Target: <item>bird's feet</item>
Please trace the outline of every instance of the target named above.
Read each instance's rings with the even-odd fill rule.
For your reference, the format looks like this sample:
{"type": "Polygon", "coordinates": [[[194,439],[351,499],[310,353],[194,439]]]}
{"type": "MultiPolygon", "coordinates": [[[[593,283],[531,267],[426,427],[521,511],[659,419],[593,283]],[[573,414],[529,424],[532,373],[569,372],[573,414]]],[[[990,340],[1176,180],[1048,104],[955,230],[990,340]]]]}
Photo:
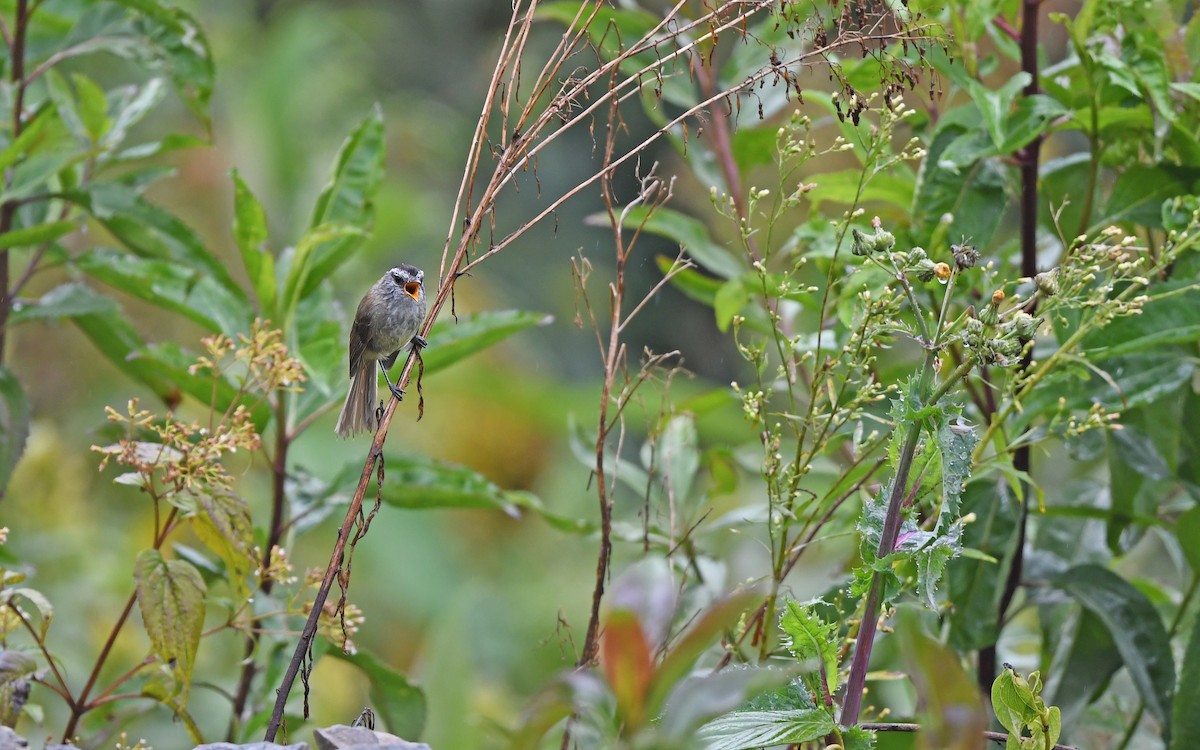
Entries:
{"type": "Polygon", "coordinates": [[[426,339],[418,334],[413,336],[411,343],[413,351],[418,352],[422,349],[427,348],[429,345],[426,339]]]}
{"type": "Polygon", "coordinates": [[[406,392],[401,388],[394,384],[388,383],[389,388],[392,394],[397,400],[402,401],[406,392]]]}

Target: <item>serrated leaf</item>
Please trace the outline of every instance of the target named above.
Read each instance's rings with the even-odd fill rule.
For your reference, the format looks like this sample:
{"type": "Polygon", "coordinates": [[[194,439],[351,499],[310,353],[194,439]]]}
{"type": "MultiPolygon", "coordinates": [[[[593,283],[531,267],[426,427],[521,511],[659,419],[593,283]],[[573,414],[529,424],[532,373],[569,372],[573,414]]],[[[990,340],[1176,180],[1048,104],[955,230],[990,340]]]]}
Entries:
{"type": "Polygon", "coordinates": [[[185,706],[192,677],[195,656],[204,622],[206,587],[198,571],[189,563],[179,560],[165,560],[157,550],[145,550],[138,555],[135,567],[138,606],[153,650],[163,664],[170,666],[180,686],[178,704],[181,709],[185,706]]]}
{"type": "Polygon", "coordinates": [[[0,366],[0,498],[3,497],[14,468],[23,453],[28,435],[31,410],[29,401],[19,381],[11,371],[0,366]]]}
{"type": "Polygon", "coordinates": [[[781,615],[779,626],[786,636],[785,646],[800,660],[817,660],[822,664],[825,687],[828,695],[834,695],[838,689],[839,664],[838,653],[839,643],[837,623],[824,623],[812,605],[802,605],[789,598],[781,615]]]}
{"type": "Polygon", "coordinates": [[[1071,595],[1105,625],[1147,709],[1163,727],[1164,740],[1169,740],[1170,715],[1175,683],[1175,668],[1167,633],[1153,605],[1142,592],[1114,573],[1098,565],[1083,565],[1072,568],[1056,579],[1056,585],[1071,595]]]}
{"type": "Polygon", "coordinates": [[[797,744],[822,738],[832,732],[836,725],[829,713],[821,708],[785,711],[740,711],[727,714],[701,727],[698,738],[704,750],[756,750],[764,747],[797,744]]]}
{"type": "Polygon", "coordinates": [[[372,705],[383,721],[388,732],[403,737],[419,737],[423,731],[426,719],[427,703],[424,692],[418,687],[410,683],[405,675],[393,669],[368,652],[361,649],[351,655],[335,648],[330,650],[330,655],[358,667],[367,677],[370,683],[369,697],[372,705]]]}
{"type": "Polygon", "coordinates": [[[268,229],[265,211],[257,199],[235,169],[231,174],[234,182],[234,235],[240,251],[244,266],[263,313],[268,319],[277,319],[276,302],[277,298],[274,256],[267,245],[268,229]]]}
{"type": "Polygon", "coordinates": [[[951,417],[941,419],[937,432],[937,441],[941,456],[943,497],[937,523],[937,531],[942,534],[950,525],[958,520],[961,497],[972,468],[972,453],[979,439],[972,427],[951,417]]]}
{"type": "Polygon", "coordinates": [[[234,609],[243,605],[252,593],[247,579],[260,563],[255,556],[255,542],[253,525],[249,507],[244,499],[230,492],[213,492],[195,495],[198,512],[191,517],[195,534],[225,563],[226,577],[236,597],[234,609]]]}
{"type": "Polygon", "coordinates": [[[444,317],[435,323],[428,338],[430,347],[421,352],[426,376],[435,373],[510,336],[532,327],[547,325],[553,321],[552,317],[544,314],[513,310],[480,313],[459,317],[458,321],[444,317]]]}

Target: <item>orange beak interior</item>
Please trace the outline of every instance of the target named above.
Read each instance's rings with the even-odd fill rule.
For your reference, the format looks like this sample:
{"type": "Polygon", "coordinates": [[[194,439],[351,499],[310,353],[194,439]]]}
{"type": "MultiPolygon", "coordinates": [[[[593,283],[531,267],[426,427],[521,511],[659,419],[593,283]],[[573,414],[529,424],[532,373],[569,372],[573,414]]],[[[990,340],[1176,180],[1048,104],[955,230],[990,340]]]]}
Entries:
{"type": "Polygon", "coordinates": [[[416,282],[410,282],[405,284],[404,288],[405,292],[411,296],[414,300],[418,300],[421,287],[420,283],[416,282]]]}

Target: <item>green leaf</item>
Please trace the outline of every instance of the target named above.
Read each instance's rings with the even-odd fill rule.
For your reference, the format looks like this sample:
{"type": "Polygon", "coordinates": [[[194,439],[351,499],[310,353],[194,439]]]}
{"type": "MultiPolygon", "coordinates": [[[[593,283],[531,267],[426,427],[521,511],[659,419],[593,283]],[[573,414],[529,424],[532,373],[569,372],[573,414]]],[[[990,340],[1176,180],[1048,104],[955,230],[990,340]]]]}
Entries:
{"type": "Polygon", "coordinates": [[[315,253],[323,246],[354,237],[356,242],[365,237],[366,233],[356,225],[347,223],[331,223],[317,226],[308,230],[294,249],[283,257],[287,270],[286,278],[284,283],[281,312],[285,328],[290,329],[294,320],[296,310],[300,302],[311,294],[316,288],[316,284],[309,285],[310,279],[314,273],[315,253]]]}
{"type": "Polygon", "coordinates": [[[244,298],[244,293],[234,281],[225,263],[208,251],[196,233],[177,217],[140,196],[136,191],[122,184],[108,182],[91,185],[85,189],[66,192],[65,197],[81,206],[100,222],[129,249],[141,257],[163,260],[171,260],[212,277],[232,295],[244,298]]]}
{"type": "Polygon", "coordinates": [[[1179,544],[1184,556],[1192,570],[1194,575],[1200,575],[1200,505],[1196,505],[1180,515],[1176,523],[1175,532],[1179,544]]]}
{"type": "Polygon", "coordinates": [[[926,632],[923,620],[925,613],[912,606],[901,607],[896,620],[895,636],[899,642],[899,649],[916,693],[918,705],[923,713],[921,746],[941,750],[975,750],[980,747],[980,736],[987,727],[987,720],[981,698],[972,678],[966,674],[957,655],[926,632]]]}
{"type": "Polygon", "coordinates": [[[727,714],[702,726],[698,736],[702,747],[706,750],[756,750],[764,747],[797,744],[822,738],[832,732],[836,725],[829,712],[821,708],[780,711],[739,711],[727,714]]]}
{"type": "Polygon", "coordinates": [[[971,472],[972,464],[972,453],[979,439],[974,428],[958,420],[956,416],[948,415],[940,420],[937,432],[937,441],[941,456],[943,499],[937,522],[937,532],[942,533],[953,523],[959,519],[959,508],[961,497],[971,472]]]}
{"type": "MultiPolygon", "coordinates": [[[[710,277],[692,268],[685,268],[675,274],[671,279],[671,283],[688,297],[710,307],[714,305],[716,294],[724,283],[718,279],[710,277]]],[[[666,274],[674,264],[674,259],[659,254],[656,258],[656,263],[661,273],[666,274]]]]}
{"type": "Polygon", "coordinates": [[[24,450],[29,431],[31,411],[28,399],[15,375],[8,368],[0,367],[0,498],[3,497],[13,470],[24,450]]]}
{"type": "Polygon", "coordinates": [[[824,687],[828,695],[836,694],[838,686],[838,651],[840,640],[838,636],[839,623],[825,623],[816,612],[813,604],[802,605],[788,598],[779,625],[786,635],[785,645],[800,661],[817,660],[823,667],[824,687]]]}
{"type": "Polygon", "coordinates": [[[382,109],[377,103],[367,116],[344,142],[337,156],[331,178],[317,200],[310,223],[310,229],[330,224],[347,224],[357,226],[362,232],[358,235],[348,234],[321,244],[313,249],[306,280],[300,291],[300,296],[306,296],[321,282],[330,276],[360,245],[371,225],[373,216],[373,200],[383,176],[385,149],[382,109]]]}
{"type": "Polygon", "coordinates": [[[113,314],[121,310],[113,299],[95,292],[84,284],[70,282],[54,288],[32,303],[18,300],[12,309],[12,315],[7,321],[12,325],[29,322],[29,320],[55,320],[61,318],[71,318],[88,314],[113,314]]]}
{"type": "Polygon", "coordinates": [[[1103,327],[1084,337],[1081,346],[1091,362],[1173,344],[1191,343],[1200,337],[1200,290],[1194,289],[1192,281],[1166,281],[1156,284],[1140,314],[1116,318],[1103,327]]]}
{"type": "Polygon", "coordinates": [[[457,322],[450,318],[443,317],[435,323],[428,338],[430,346],[421,352],[426,375],[445,369],[461,360],[519,332],[535,326],[547,325],[554,319],[550,316],[526,311],[508,310],[504,311],[484,312],[460,317],[457,322]]]}
{"type": "Polygon", "coordinates": [[[0,236],[0,250],[16,247],[31,246],[52,242],[78,228],[79,222],[72,220],[63,220],[44,223],[12,230],[0,236]]]}
{"type": "Polygon", "coordinates": [[[115,288],[160,307],[180,314],[200,324],[212,332],[220,332],[232,336],[249,329],[252,313],[241,296],[233,294],[209,275],[172,261],[142,258],[109,248],[95,248],[79,257],[76,265],[91,276],[115,288]]]}
{"type": "MultiPolygon", "coordinates": [[[[624,213],[623,227],[629,230],[640,228],[645,232],[667,238],[679,244],[687,256],[709,271],[722,278],[733,279],[748,270],[743,260],[711,238],[707,227],[702,221],[675,210],[659,206],[652,210],[645,206],[635,206],[624,213]]],[[[596,215],[588,219],[589,224],[603,222],[607,226],[608,215],[596,215]]]]}
{"type": "Polygon", "coordinates": [[[260,203],[235,169],[232,173],[235,190],[234,203],[235,213],[233,230],[246,271],[259,302],[260,308],[266,317],[273,320],[278,319],[276,308],[277,293],[276,289],[275,260],[267,245],[268,233],[266,214],[260,203]]]}
{"type": "Polygon", "coordinates": [[[157,550],[145,550],[138,555],[135,565],[135,574],[137,581],[137,599],[143,622],[153,650],[163,664],[170,666],[180,688],[178,706],[185,707],[192,676],[195,656],[204,622],[206,587],[198,571],[189,563],[178,560],[165,560],[157,550]]]}
{"type": "Polygon", "coordinates": [[[698,439],[694,417],[689,414],[677,414],[668,421],[658,441],[658,460],[664,474],[665,481],[674,503],[682,505],[692,500],[691,490],[699,465],[698,439]]]}
{"type": "Polygon", "coordinates": [[[761,595],[753,591],[746,590],[727,596],[709,607],[696,618],[663,658],[655,672],[647,699],[648,711],[655,716],[661,709],[667,695],[683,677],[691,671],[695,663],[705,651],[709,649],[721,634],[732,628],[753,604],[761,599],[761,595]]]}
{"type": "Polygon", "coordinates": [[[1056,579],[1056,585],[1068,593],[1103,622],[1116,645],[1117,650],[1150,714],[1164,727],[1164,739],[1169,739],[1169,719],[1175,682],[1175,669],[1168,636],[1155,608],[1142,592],[1114,573],[1098,565],[1082,565],[1071,569],[1056,579]]]}
{"type": "Polygon", "coordinates": [[[427,702],[424,692],[418,687],[411,684],[403,674],[393,669],[368,652],[361,650],[349,655],[336,648],[328,652],[333,656],[356,666],[366,675],[370,683],[369,701],[383,721],[388,732],[406,738],[419,737],[423,731],[427,712],[427,702]]]}
{"type": "MultiPolygon", "coordinates": [[[[518,516],[520,507],[529,507],[528,493],[504,490],[480,473],[466,467],[447,463],[416,454],[388,458],[386,468],[388,479],[383,488],[383,501],[394,507],[410,509],[450,508],[498,509],[511,516],[518,516]]],[[[353,494],[361,475],[362,465],[358,463],[346,465],[332,484],[348,494],[353,494]]],[[[368,491],[369,496],[375,490],[373,484],[368,491]]]]}
{"type": "Polygon", "coordinates": [[[1139,165],[1131,165],[1118,176],[1102,215],[1095,217],[1092,227],[1117,223],[1135,224],[1155,228],[1161,228],[1161,208],[1164,201],[1173,197],[1191,192],[1191,187],[1200,177],[1200,169],[1159,165],[1139,165]]]}
{"type": "MultiPolygon", "coordinates": [[[[1169,746],[1171,750],[1186,750],[1200,746],[1200,711],[1196,710],[1200,703],[1200,617],[1193,619],[1193,624],[1181,662],[1180,679],[1175,695],[1171,728],[1172,742],[1169,746]]],[[[1195,506],[1192,511],[1200,510],[1200,506],[1195,506]]]]}
{"type": "Polygon", "coordinates": [[[214,491],[195,494],[198,512],[190,517],[193,529],[200,540],[221,558],[225,565],[226,577],[235,595],[234,610],[243,605],[250,598],[251,588],[246,578],[258,568],[253,525],[249,507],[244,499],[231,492],[214,491]]]}
{"type": "Polygon", "coordinates": [[[723,332],[728,330],[735,315],[739,314],[750,300],[750,296],[741,278],[734,278],[725,282],[716,293],[713,304],[718,329],[723,332]]]}
{"type": "Polygon", "coordinates": [[[82,123],[91,142],[99,143],[111,126],[111,121],[107,116],[108,104],[104,91],[88,77],[79,73],[72,73],[71,77],[79,102],[79,113],[82,123]]]}
{"type": "Polygon", "coordinates": [[[168,75],[180,97],[206,128],[210,127],[208,107],[215,75],[211,53],[202,26],[186,11],[160,0],[113,0],[132,12],[131,34],[138,42],[136,46],[110,45],[106,49],[139,61],[154,70],[162,70],[168,75]]]}

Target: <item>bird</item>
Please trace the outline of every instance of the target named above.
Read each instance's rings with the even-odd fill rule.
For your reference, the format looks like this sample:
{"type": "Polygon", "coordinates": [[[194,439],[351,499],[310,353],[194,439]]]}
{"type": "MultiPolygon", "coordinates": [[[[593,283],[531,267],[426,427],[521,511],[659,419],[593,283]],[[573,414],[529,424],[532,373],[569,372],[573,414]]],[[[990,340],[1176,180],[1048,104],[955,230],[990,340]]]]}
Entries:
{"type": "Polygon", "coordinates": [[[334,431],[340,437],[347,438],[363,432],[374,432],[377,427],[377,387],[376,364],[380,368],[391,392],[399,400],[403,399],[404,391],[389,380],[388,373],[402,350],[412,349],[418,352],[429,344],[417,333],[426,314],[426,306],[423,271],[413,265],[401,264],[387,271],[363,297],[358,306],[348,340],[348,359],[351,384],[334,431]]]}

